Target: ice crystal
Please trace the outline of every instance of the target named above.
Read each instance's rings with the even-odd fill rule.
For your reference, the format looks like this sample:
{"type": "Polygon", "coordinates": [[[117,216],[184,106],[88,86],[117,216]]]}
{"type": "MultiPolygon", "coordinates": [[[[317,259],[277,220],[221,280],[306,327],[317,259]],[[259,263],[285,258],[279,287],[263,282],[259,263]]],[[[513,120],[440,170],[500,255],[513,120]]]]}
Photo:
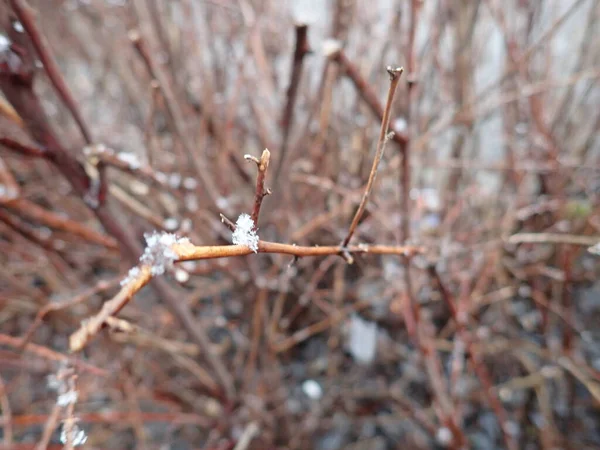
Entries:
{"type": "Polygon", "coordinates": [[[120,152],[117,154],[117,158],[121,161],[125,163],[131,170],[136,170],[140,168],[141,167],[141,163],[138,157],[138,156],[133,153],[129,152],[120,152]]]}
{"type": "Polygon", "coordinates": [[[257,254],[259,238],[256,232],[255,225],[251,217],[247,214],[243,213],[238,217],[235,230],[233,233],[232,240],[234,244],[246,246],[257,254]]]}
{"type": "Polygon", "coordinates": [[[138,277],[140,273],[140,269],[136,266],[132,268],[131,268],[128,273],[127,275],[120,283],[121,286],[124,286],[128,284],[138,277]]]}
{"type": "Polygon", "coordinates": [[[68,391],[59,395],[57,399],[57,405],[62,407],[66,406],[70,404],[74,404],[76,403],[78,398],[78,394],[77,391],[71,390],[68,391]]]}
{"type": "Polygon", "coordinates": [[[172,248],[174,244],[190,243],[187,238],[181,238],[174,234],[170,233],[159,233],[155,231],[151,234],[147,233],[145,237],[147,245],[143,255],[140,257],[140,262],[151,267],[151,272],[154,276],[163,274],[167,270],[172,269],[174,263],[179,257],[172,248]]]}
{"type": "Polygon", "coordinates": [[[87,436],[84,430],[80,429],[75,423],[68,432],[64,425],[60,436],[60,440],[62,444],[66,444],[69,440],[69,433],[70,435],[70,441],[74,447],[82,445],[87,441],[87,436]]]}

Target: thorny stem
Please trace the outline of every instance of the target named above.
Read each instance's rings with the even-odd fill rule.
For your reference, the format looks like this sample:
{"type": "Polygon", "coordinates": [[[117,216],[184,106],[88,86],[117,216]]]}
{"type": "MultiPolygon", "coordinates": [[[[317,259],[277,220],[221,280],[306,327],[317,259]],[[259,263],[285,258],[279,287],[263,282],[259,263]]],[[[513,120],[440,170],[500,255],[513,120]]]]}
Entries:
{"type": "Polygon", "coordinates": [[[89,129],[85,123],[77,105],[60,71],[53,55],[50,47],[45,40],[45,38],[38,28],[35,21],[33,9],[28,4],[26,0],[9,0],[14,11],[24,28],[27,32],[49,78],[57,92],[71,113],[79,128],[87,144],[91,144],[92,138],[89,129]]]}
{"type": "Polygon", "coordinates": [[[340,246],[346,247],[351,239],[364,212],[369,196],[371,192],[376,175],[379,163],[382,157],[385,146],[388,140],[388,131],[391,113],[391,108],[396,90],[404,68],[396,68],[388,67],[387,70],[390,76],[390,84],[386,104],[383,115],[376,153],[366,187],[361,201],[351,224],[347,235],[340,246]]]}
{"type": "Polygon", "coordinates": [[[258,224],[258,220],[263,199],[266,195],[272,194],[270,190],[264,187],[266,175],[270,160],[270,153],[268,149],[265,149],[262,154],[260,160],[250,155],[244,155],[245,159],[256,163],[258,171],[256,183],[256,188],[253,208],[251,216],[252,220],[256,227],[258,224]]]}

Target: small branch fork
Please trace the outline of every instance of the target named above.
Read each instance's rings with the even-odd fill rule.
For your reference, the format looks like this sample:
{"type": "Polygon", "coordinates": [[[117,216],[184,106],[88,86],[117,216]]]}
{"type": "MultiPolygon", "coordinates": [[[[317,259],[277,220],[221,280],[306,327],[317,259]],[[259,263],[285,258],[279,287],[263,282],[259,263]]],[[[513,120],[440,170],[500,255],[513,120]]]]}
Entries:
{"type": "MultiPolygon", "coordinates": [[[[87,344],[99,331],[111,317],[118,313],[132,298],[137,292],[152,280],[152,266],[141,264],[127,282],[122,287],[115,297],[104,303],[102,308],[97,314],[82,322],[80,328],[70,336],[70,350],[74,352],[82,350],[87,344]]],[[[368,253],[386,255],[411,255],[423,252],[423,248],[411,246],[360,245],[350,246],[299,246],[259,240],[256,253],[267,253],[287,254],[295,257],[339,255],[343,256],[347,261],[352,262],[352,253],[368,253]]],[[[251,248],[243,245],[208,246],[195,246],[187,240],[179,240],[170,246],[170,250],[175,254],[175,261],[183,261],[245,256],[255,253],[251,248]]],[[[265,179],[270,157],[269,151],[265,148],[260,159],[246,154],[245,159],[255,162],[258,170],[252,218],[255,224],[257,223],[263,198],[271,192],[264,187],[265,179]]],[[[236,225],[221,214],[221,221],[234,232],[236,225]]],[[[391,83],[396,85],[401,69],[389,70],[393,79],[391,83]]],[[[385,142],[381,142],[378,146],[378,154],[382,152],[385,142]]],[[[393,92],[387,102],[391,104],[393,92]]],[[[374,164],[373,177],[377,168],[374,164]]]]}

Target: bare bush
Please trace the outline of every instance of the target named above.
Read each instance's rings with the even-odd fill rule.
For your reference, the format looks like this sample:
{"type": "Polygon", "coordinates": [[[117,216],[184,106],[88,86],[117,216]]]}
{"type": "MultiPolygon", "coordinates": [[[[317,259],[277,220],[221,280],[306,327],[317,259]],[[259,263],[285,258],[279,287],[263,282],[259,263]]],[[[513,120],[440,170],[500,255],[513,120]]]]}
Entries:
{"type": "Polygon", "coordinates": [[[600,340],[595,324],[600,320],[599,107],[600,47],[594,31],[599,26],[600,2],[593,0],[319,1],[130,0],[10,0],[0,4],[0,341],[0,402],[4,448],[201,448],[206,449],[599,448],[600,340]]]}

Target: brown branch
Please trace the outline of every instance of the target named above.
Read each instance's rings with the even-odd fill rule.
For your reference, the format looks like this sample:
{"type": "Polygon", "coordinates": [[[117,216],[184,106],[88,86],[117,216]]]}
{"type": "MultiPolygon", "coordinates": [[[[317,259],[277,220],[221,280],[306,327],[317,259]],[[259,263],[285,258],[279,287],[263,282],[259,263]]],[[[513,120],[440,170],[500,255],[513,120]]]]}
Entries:
{"type": "MultiPolygon", "coordinates": [[[[103,369],[94,366],[83,361],[52,350],[46,347],[36,344],[30,343],[25,350],[25,353],[29,353],[45,359],[57,362],[65,361],[71,361],[74,365],[80,369],[99,376],[107,377],[109,373],[103,369]]],[[[16,349],[20,348],[22,340],[19,338],[0,333],[0,345],[5,345],[16,349]]]]}
{"type": "Polygon", "coordinates": [[[0,158],[0,186],[2,186],[2,189],[0,189],[0,204],[16,199],[20,194],[20,189],[18,184],[9,168],[5,164],[2,158],[0,158]]]}
{"type": "Polygon", "coordinates": [[[281,119],[281,125],[283,129],[281,147],[274,178],[274,183],[276,184],[283,166],[289,146],[289,136],[294,117],[294,107],[296,100],[302,72],[304,58],[310,51],[307,35],[308,27],[306,24],[297,24],[295,27],[296,40],[295,38],[295,48],[292,59],[291,70],[291,76],[286,95],[287,99],[281,119]]]}
{"type": "Polygon", "coordinates": [[[108,318],[115,315],[126,305],[136,292],[137,292],[152,279],[150,266],[142,266],[136,276],[120,290],[118,294],[110,300],[105,302],[99,312],[90,318],[82,321],[79,329],[70,336],[69,341],[69,347],[72,352],[76,352],[82,349],[89,341],[92,336],[96,334],[104,325],[108,318]]]}
{"type": "Polygon", "coordinates": [[[496,415],[507,448],[513,450],[517,448],[514,438],[510,433],[506,431],[506,425],[508,421],[507,413],[494,391],[491,377],[487,368],[484,364],[477,350],[472,336],[467,327],[467,323],[468,317],[466,313],[457,309],[455,300],[452,295],[443,282],[435,265],[431,264],[428,268],[429,275],[436,283],[440,290],[442,299],[449,309],[452,316],[456,323],[458,333],[465,344],[468,351],[471,356],[471,363],[482,385],[484,394],[487,399],[490,406],[496,415]]]}
{"type": "Polygon", "coordinates": [[[191,143],[195,141],[186,130],[185,125],[184,115],[176,99],[175,94],[168,81],[168,78],[160,66],[155,60],[145,41],[138,30],[134,30],[129,33],[129,38],[144,62],[149,73],[157,83],[160,91],[165,101],[166,108],[170,126],[178,138],[180,143],[184,149],[188,163],[195,168],[203,188],[214,206],[218,196],[213,183],[206,169],[202,163],[191,143]]]}
{"type": "Polygon", "coordinates": [[[19,350],[22,351],[25,349],[31,338],[37,329],[42,323],[46,315],[52,312],[67,308],[83,302],[102,291],[109,289],[118,284],[118,280],[114,280],[108,281],[102,280],[93,287],[78,295],[68,300],[61,302],[52,302],[47,304],[39,310],[33,322],[24,336],[19,350]]]}
{"type": "Polygon", "coordinates": [[[379,164],[386,144],[388,140],[388,131],[391,113],[391,108],[395,94],[396,89],[398,85],[403,68],[396,68],[388,67],[387,70],[390,76],[390,85],[385,108],[382,120],[380,132],[375,156],[363,197],[351,224],[347,235],[342,243],[342,247],[346,247],[351,239],[366,207],[367,201],[372,189],[379,164]]]}
{"type": "Polygon", "coordinates": [[[4,98],[0,98],[0,115],[7,117],[11,121],[16,124],[20,127],[24,126],[23,120],[14,109],[4,98]]]}
{"type": "Polygon", "coordinates": [[[77,124],[87,144],[91,144],[92,138],[89,129],[85,123],[77,105],[63,77],[52,53],[51,49],[36,23],[34,15],[34,11],[28,4],[26,0],[10,0],[11,5],[22,25],[27,32],[49,78],[57,93],[69,110],[77,124]]]}
{"type": "Polygon", "coordinates": [[[250,155],[245,155],[244,158],[251,161],[255,162],[258,170],[254,203],[251,217],[256,228],[257,227],[260,210],[264,197],[272,193],[270,190],[265,188],[264,186],[266,175],[270,160],[270,153],[268,149],[265,149],[262,154],[260,160],[250,155]]]}
{"type": "MultiPolygon", "coordinates": [[[[149,283],[152,278],[152,268],[148,265],[141,265],[131,271],[128,280],[116,296],[104,303],[102,309],[92,317],[82,322],[81,327],[70,336],[70,350],[74,352],[80,351],[103,326],[108,317],[114,316],[126,305],[139,290],[149,283]]],[[[422,252],[423,248],[415,247],[402,247],[374,245],[360,245],[343,248],[339,246],[307,247],[263,241],[259,241],[258,248],[258,253],[268,253],[289,254],[297,257],[306,256],[322,256],[349,253],[367,253],[385,255],[410,255],[422,252]]],[[[239,245],[213,246],[197,246],[184,241],[173,244],[170,248],[177,256],[176,261],[200,260],[241,256],[253,254],[253,250],[245,246],[239,245]]],[[[205,353],[210,354],[207,350],[209,346],[199,345],[205,353]]],[[[156,281],[163,280],[158,277],[156,281]]]]}
{"type": "Polygon", "coordinates": [[[64,231],[80,237],[87,241],[99,244],[113,250],[118,249],[118,245],[115,239],[100,233],[75,221],[45,209],[30,201],[23,198],[18,198],[5,204],[6,207],[21,215],[45,225],[51,228],[64,231]]]}
{"type": "Polygon", "coordinates": [[[591,236],[575,235],[555,233],[518,233],[508,237],[507,242],[511,244],[529,243],[548,244],[564,244],[584,246],[592,246],[600,242],[600,236],[591,236]]]}
{"type": "MultiPolygon", "coordinates": [[[[339,46],[330,53],[329,57],[338,64],[348,78],[352,81],[361,97],[369,107],[374,115],[382,122],[384,118],[384,109],[380,103],[375,91],[360,73],[355,64],[350,61],[343,50],[339,46]]],[[[391,124],[391,129],[394,134],[392,139],[403,148],[408,141],[408,136],[402,131],[396,128],[395,124],[391,124]]]]}
{"type": "MultiPolygon", "coordinates": [[[[92,181],[84,168],[60,143],[49,124],[39,98],[33,89],[33,79],[22,80],[21,73],[33,66],[33,55],[23,52],[20,56],[22,63],[10,76],[0,76],[0,87],[8,100],[27,126],[33,138],[47,149],[47,159],[55,165],[81,198],[87,198],[92,181]]],[[[198,326],[187,305],[181,301],[164,279],[156,279],[153,285],[159,296],[177,318],[193,340],[201,347],[209,363],[218,375],[228,395],[233,395],[235,391],[232,378],[221,359],[210,351],[210,342],[204,330],[198,326]]],[[[103,184],[99,192],[97,204],[93,211],[107,232],[118,241],[126,257],[131,261],[136,261],[142,250],[131,229],[123,226],[118,217],[104,201],[107,186],[103,184]]],[[[23,48],[27,48],[27,37],[19,32],[15,37],[23,48]]]]}
{"type": "Polygon", "coordinates": [[[32,146],[24,145],[8,137],[0,137],[0,143],[9,149],[26,156],[41,157],[46,157],[47,155],[46,151],[42,148],[38,146],[32,146]]]}
{"type": "MultiPolygon", "coordinates": [[[[423,252],[425,248],[412,246],[401,246],[367,245],[361,244],[353,246],[342,247],[338,246],[300,246],[264,241],[259,241],[258,246],[258,253],[272,253],[285,254],[299,257],[316,256],[341,255],[345,252],[352,254],[357,253],[387,255],[411,255],[423,252]]],[[[188,260],[209,259],[249,255],[255,253],[250,248],[239,245],[213,246],[197,246],[182,244],[176,244],[174,247],[175,252],[179,255],[179,259],[183,261],[188,260]]]]}
{"type": "Polygon", "coordinates": [[[12,448],[13,440],[13,434],[12,413],[5,382],[0,374],[0,406],[2,410],[2,417],[4,441],[4,447],[8,449],[12,448]]]}

